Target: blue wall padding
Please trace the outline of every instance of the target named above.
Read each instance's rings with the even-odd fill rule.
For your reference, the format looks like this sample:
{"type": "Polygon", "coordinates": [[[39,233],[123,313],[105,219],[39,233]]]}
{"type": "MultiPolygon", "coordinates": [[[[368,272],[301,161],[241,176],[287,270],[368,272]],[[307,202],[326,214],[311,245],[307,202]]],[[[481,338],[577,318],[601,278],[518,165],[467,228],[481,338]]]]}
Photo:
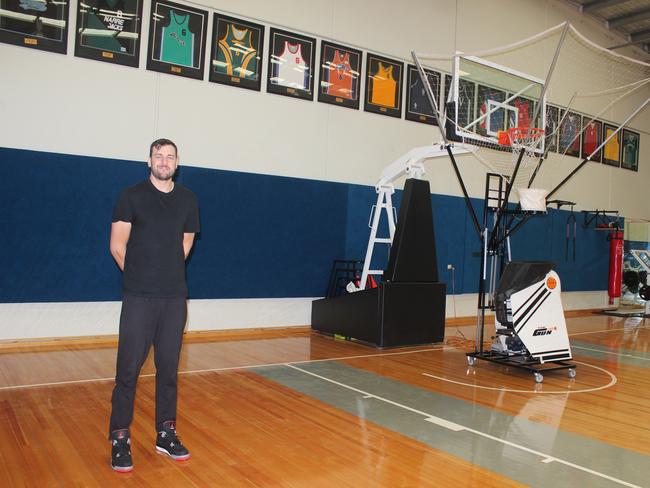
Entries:
{"type": "MultiPolygon", "coordinates": [[[[262,298],[323,296],[333,259],[364,259],[369,232],[368,221],[371,206],[377,202],[374,187],[185,166],[180,169],[177,181],[193,190],[199,198],[202,230],[188,264],[188,281],[191,298],[262,298]]],[[[92,301],[119,300],[121,296],[121,275],[108,250],[112,207],[122,189],[147,177],[148,170],[145,163],[0,148],[2,209],[0,243],[0,302],[92,301]]],[[[551,210],[548,216],[533,218],[511,239],[514,259],[556,261],[564,291],[607,289],[608,251],[606,233],[583,229],[578,215],[577,262],[564,257],[566,211],[551,210]]],[[[431,195],[440,281],[451,282],[447,263],[455,266],[456,293],[477,292],[480,244],[462,198],[439,195],[431,195]]],[[[383,269],[388,259],[387,246],[381,244],[372,265],[383,269]]],[[[483,202],[474,198],[472,202],[481,220],[483,202]]],[[[397,191],[392,198],[398,208],[402,191],[397,191]]],[[[384,218],[379,234],[389,234],[384,218]]]]}

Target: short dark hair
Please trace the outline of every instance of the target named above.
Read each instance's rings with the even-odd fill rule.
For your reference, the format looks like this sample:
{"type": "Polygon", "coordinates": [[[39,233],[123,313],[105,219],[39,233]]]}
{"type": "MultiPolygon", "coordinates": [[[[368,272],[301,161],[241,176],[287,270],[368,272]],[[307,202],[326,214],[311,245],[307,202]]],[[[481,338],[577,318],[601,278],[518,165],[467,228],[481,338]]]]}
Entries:
{"type": "Polygon", "coordinates": [[[154,147],[155,149],[159,149],[160,147],[169,145],[173,146],[175,150],[177,155],[178,155],[178,150],[176,144],[172,141],[163,137],[152,142],[150,146],[150,158],[153,154],[154,147]]]}

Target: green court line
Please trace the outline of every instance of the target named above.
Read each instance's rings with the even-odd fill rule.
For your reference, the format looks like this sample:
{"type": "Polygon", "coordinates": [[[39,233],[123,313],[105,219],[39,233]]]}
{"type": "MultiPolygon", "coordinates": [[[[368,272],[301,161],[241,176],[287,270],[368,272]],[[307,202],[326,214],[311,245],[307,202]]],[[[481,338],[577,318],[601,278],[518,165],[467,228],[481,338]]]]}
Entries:
{"type": "Polygon", "coordinates": [[[521,417],[500,413],[485,407],[413,386],[334,361],[254,368],[255,373],[358,417],[361,422],[369,421],[490,470],[531,486],[576,487],[648,486],[650,478],[650,457],[602,442],[559,430],[547,425],[533,422],[521,417]]]}

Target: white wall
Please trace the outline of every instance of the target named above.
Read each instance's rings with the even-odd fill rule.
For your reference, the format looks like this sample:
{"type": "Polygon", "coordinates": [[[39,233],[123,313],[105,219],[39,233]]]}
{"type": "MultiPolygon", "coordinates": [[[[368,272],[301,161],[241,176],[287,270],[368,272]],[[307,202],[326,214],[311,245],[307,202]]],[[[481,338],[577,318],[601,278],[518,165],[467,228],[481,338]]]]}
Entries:
{"type": "MultiPolygon", "coordinates": [[[[151,139],[166,136],[178,142],[182,163],[195,166],[373,185],[384,166],[413,147],[426,145],[439,138],[436,128],[403,120],[265,93],[264,81],[261,93],[210,83],[182,78],[145,70],[146,42],[141,46],[140,68],[128,68],[74,57],[72,47],[65,56],[0,44],[0,146],[131,160],[144,160],[151,139]]],[[[604,46],[620,42],[588,19],[581,18],[574,10],[555,0],[412,0],[400,3],[390,0],[333,0],[329,2],[206,0],[203,6],[267,24],[282,27],[410,61],[410,51],[450,53],[457,49],[470,52],[512,43],[569,19],[581,32],[604,46]]],[[[617,208],[628,217],[650,218],[650,208],[640,198],[649,182],[650,168],[646,160],[650,150],[650,115],[646,113],[629,125],[642,132],[640,169],[638,174],[590,163],[557,197],[578,200],[578,208],[617,208]]],[[[303,325],[309,316],[309,301],[297,300],[295,315],[269,312],[239,320],[237,314],[250,308],[245,301],[235,302],[227,321],[210,321],[200,314],[190,318],[190,328],[205,328],[206,322],[217,328],[287,324],[303,325]]],[[[67,319],[30,329],[30,338],[115,332],[118,324],[104,306],[94,307],[93,317],[75,318],[56,306],[67,319]]],[[[427,169],[433,192],[460,196],[460,190],[449,162],[438,161],[427,169]]],[[[538,181],[550,188],[580,161],[552,155],[538,181]]],[[[483,195],[484,171],[472,158],[461,158],[459,163],[472,197],[483,195]]],[[[39,314],[37,307],[4,305],[14,313],[0,315],[0,334],[8,334],[6,326],[39,314]]],[[[74,46],[74,21],[77,2],[72,1],[69,45],[74,46]]],[[[218,314],[223,301],[213,300],[211,310],[218,314]]],[[[593,297],[582,298],[585,308],[592,307],[593,297]]],[[[515,69],[532,66],[528,57],[515,69]]],[[[147,40],[148,26],[145,21],[141,38],[147,40]]],[[[148,18],[149,2],[144,0],[144,17],[148,18]]],[[[283,305],[271,305],[263,310],[281,310],[283,305]]],[[[208,39],[212,29],[210,16],[208,39]]]]}

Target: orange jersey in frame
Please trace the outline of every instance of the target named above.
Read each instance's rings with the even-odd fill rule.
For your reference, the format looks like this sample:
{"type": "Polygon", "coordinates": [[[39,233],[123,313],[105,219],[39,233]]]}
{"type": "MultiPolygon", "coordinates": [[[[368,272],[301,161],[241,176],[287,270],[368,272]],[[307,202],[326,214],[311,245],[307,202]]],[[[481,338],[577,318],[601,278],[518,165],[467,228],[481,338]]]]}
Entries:
{"type": "Polygon", "coordinates": [[[372,76],[373,82],[373,90],[371,99],[371,103],[384,106],[391,108],[396,108],[395,100],[397,87],[392,75],[394,65],[385,66],[379,61],[377,73],[372,76]]]}
{"type": "Polygon", "coordinates": [[[327,90],[327,94],[333,96],[349,99],[352,99],[353,76],[348,53],[342,54],[337,49],[334,53],[333,58],[328,68],[329,74],[327,90]]]}

